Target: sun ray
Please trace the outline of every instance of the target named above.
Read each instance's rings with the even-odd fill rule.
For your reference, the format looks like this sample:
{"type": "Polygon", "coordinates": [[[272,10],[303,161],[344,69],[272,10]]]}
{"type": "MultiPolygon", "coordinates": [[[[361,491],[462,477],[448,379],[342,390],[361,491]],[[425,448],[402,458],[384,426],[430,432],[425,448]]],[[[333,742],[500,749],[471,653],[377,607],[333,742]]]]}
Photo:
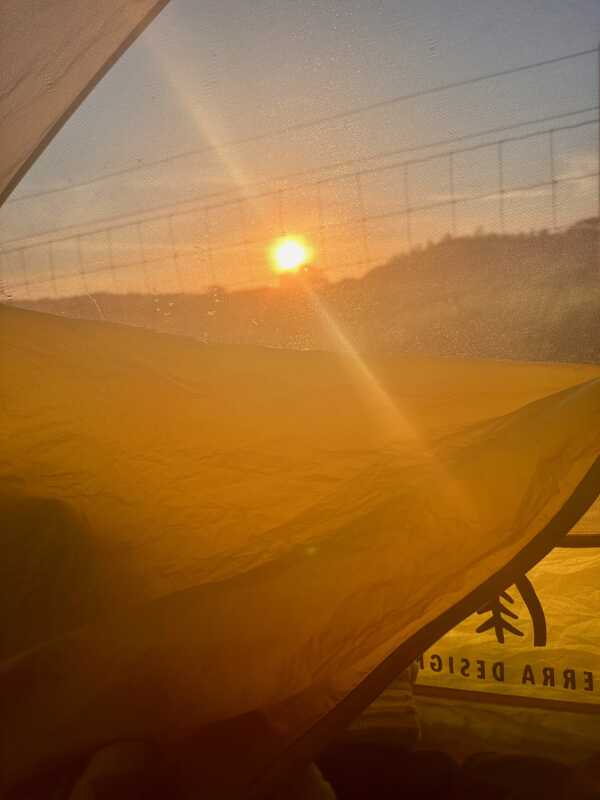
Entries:
{"type": "Polygon", "coordinates": [[[472,499],[465,489],[463,481],[451,474],[449,468],[440,462],[433,446],[414,421],[409,418],[391,397],[344,331],[341,325],[327,308],[324,302],[308,283],[305,288],[312,300],[316,311],[336,345],[336,350],[346,357],[346,363],[374,418],[382,436],[392,448],[397,444],[407,442],[416,444],[423,460],[431,466],[433,478],[440,483],[445,494],[452,499],[461,512],[470,517],[476,516],[476,509],[472,499]]]}
{"type": "Polygon", "coordinates": [[[182,107],[193,120],[195,125],[208,145],[213,148],[224,171],[234,184],[236,190],[247,200],[250,196],[248,188],[252,181],[241,159],[230,149],[223,146],[230,138],[224,130],[216,115],[208,109],[194,97],[194,92],[185,80],[186,70],[178,68],[174,61],[169,61],[163,56],[161,47],[153,42],[151,32],[142,40],[160,69],[174,96],[176,96],[182,107]]]}

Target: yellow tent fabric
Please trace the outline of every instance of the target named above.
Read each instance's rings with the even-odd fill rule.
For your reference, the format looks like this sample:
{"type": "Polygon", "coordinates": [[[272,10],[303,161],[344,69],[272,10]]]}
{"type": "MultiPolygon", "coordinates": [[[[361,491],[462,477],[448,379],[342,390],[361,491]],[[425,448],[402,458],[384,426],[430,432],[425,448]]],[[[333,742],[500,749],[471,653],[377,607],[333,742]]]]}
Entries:
{"type": "Polygon", "coordinates": [[[64,0],[50,3],[45,0],[3,0],[0,4],[1,29],[0,50],[0,205],[42,151],[107,70],[163,7],[167,0],[64,0]]]}
{"type": "Polygon", "coordinates": [[[211,796],[248,797],[263,790],[266,778],[290,763],[315,732],[341,723],[371,700],[419,652],[480,605],[482,594],[510,585],[516,565],[530,567],[564,535],[600,490],[600,367],[386,357],[366,362],[355,355],[210,345],[116,325],[76,321],[2,306],[0,313],[1,416],[0,513],[8,521],[2,584],[2,775],[6,788],[44,768],[118,738],[153,737],[166,748],[206,727],[204,789],[215,780],[211,796]],[[56,546],[76,556],[51,561],[56,546]],[[237,738],[230,731],[254,732],[237,738]]]}
{"type": "MultiPolygon", "coordinates": [[[[502,643],[498,642],[493,630],[477,634],[476,629],[490,616],[489,612],[471,616],[432,645],[422,656],[418,690],[427,695],[419,701],[426,730],[437,743],[450,745],[459,730],[463,748],[482,751],[488,747],[492,738],[496,748],[548,756],[575,763],[600,751],[600,627],[598,622],[600,571],[600,550],[596,545],[584,548],[556,548],[527,573],[543,609],[547,634],[544,646],[535,646],[533,623],[516,587],[508,589],[512,602],[504,600],[503,605],[518,618],[505,617],[523,636],[507,632],[502,643]],[[511,705],[524,697],[529,705],[511,705]]],[[[571,532],[581,535],[600,532],[600,501],[597,501],[571,532]]]]}

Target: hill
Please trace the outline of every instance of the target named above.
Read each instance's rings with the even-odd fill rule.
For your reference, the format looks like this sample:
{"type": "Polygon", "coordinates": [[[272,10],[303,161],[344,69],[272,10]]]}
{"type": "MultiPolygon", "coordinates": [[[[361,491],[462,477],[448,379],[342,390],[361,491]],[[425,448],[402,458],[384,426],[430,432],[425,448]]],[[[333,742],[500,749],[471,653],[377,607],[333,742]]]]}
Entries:
{"type": "Polygon", "coordinates": [[[46,299],[26,304],[30,308],[66,315],[125,322],[173,333],[190,335],[203,341],[247,343],[290,348],[331,348],[339,346],[339,330],[359,351],[390,351],[436,355],[562,361],[600,362],[600,252],[595,220],[587,220],[559,233],[540,232],[511,235],[485,234],[444,240],[396,257],[360,278],[329,283],[316,271],[285,279],[280,287],[231,292],[217,286],[202,294],[176,294],[153,296],[138,294],[46,299]]]}

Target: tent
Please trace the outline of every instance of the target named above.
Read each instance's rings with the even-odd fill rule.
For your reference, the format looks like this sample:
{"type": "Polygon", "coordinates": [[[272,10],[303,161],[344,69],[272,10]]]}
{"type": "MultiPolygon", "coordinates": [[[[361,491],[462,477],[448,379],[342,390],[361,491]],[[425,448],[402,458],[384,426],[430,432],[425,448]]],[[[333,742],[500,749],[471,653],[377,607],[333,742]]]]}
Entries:
{"type": "MultiPolygon", "coordinates": [[[[599,489],[600,384],[598,368],[388,359],[375,367],[396,415],[357,390],[351,364],[330,354],[210,346],[144,331],[61,319],[3,307],[1,326],[3,362],[3,516],[21,537],[39,502],[46,532],[68,527],[70,540],[84,536],[94,568],[69,590],[87,555],[80,548],[50,587],[57,607],[25,623],[18,610],[30,604],[40,567],[28,579],[21,564],[3,619],[4,656],[4,774],[10,781],[114,738],[185,737],[206,725],[251,715],[250,729],[264,730],[246,768],[232,775],[231,796],[260,780],[282,752],[314,747],[331,724],[350,718],[417,655],[551,550],[592,504],[599,489]]],[[[245,735],[236,746],[248,754],[245,735]]]]}
{"type": "Polygon", "coordinates": [[[4,201],[30,167],[95,85],[166,3],[147,0],[123,3],[112,0],[78,2],[74,0],[61,2],[59,8],[43,2],[22,3],[17,0],[6,0],[2,4],[3,39],[2,106],[0,141],[2,155],[0,179],[0,203],[4,201]]]}
{"type": "MultiPolygon", "coordinates": [[[[383,356],[365,361],[356,355],[209,344],[118,325],[68,319],[2,305],[0,309],[0,428],[3,444],[0,497],[5,552],[2,561],[2,744],[0,770],[3,789],[17,791],[31,778],[117,739],[150,738],[168,753],[191,741],[203,754],[202,787],[211,797],[261,797],[295,766],[303,764],[375,698],[396,675],[417,658],[430,665],[434,644],[541,561],[587,513],[600,493],[600,368],[596,366],[383,356]]],[[[72,29],[67,34],[47,19],[48,41],[36,43],[28,15],[43,7],[8,3],[8,31],[15,44],[9,91],[2,94],[2,191],[6,194],[71,111],[162,3],[64,3],[72,29]],[[56,94],[36,93],[41,72],[56,81],[56,94]]],[[[435,654],[447,661],[455,644],[445,638],[435,654]]],[[[597,693],[584,698],[597,706],[597,693]]]]}

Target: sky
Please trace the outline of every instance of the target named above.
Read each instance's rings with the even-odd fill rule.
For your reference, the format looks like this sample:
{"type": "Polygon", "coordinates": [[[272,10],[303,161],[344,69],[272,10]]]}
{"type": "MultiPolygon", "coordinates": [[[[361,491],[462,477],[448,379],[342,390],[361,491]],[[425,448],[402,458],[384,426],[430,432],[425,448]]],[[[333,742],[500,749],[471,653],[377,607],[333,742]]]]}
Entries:
{"type": "MultiPolygon", "coordinates": [[[[497,146],[452,156],[452,178],[447,157],[408,167],[409,205],[419,208],[445,202],[441,208],[406,214],[396,213],[406,203],[405,160],[500,138],[496,135],[394,156],[380,155],[485,130],[592,107],[598,104],[598,66],[596,54],[403,102],[393,103],[328,122],[281,133],[284,129],[407,94],[597,47],[600,36],[600,7],[596,0],[437,0],[255,0],[251,3],[234,0],[172,0],[73,115],[0,211],[0,237],[5,281],[19,283],[18,273],[28,272],[31,291],[47,295],[49,261],[59,262],[59,293],[79,291],[68,277],[85,266],[93,291],[107,287],[108,260],[120,267],[118,291],[131,291],[141,282],[141,262],[152,263],[152,291],[174,290],[173,251],[187,270],[184,290],[201,290],[208,282],[230,286],[269,281],[266,243],[282,232],[313,236],[319,265],[337,276],[356,274],[401,250],[447,233],[498,228],[498,197],[469,202],[468,196],[492,195],[499,183],[497,146]],[[450,214],[450,179],[461,202],[450,214]],[[223,147],[227,143],[254,138],[255,142],[223,147]],[[75,233],[96,230],[98,234],[77,238],[75,233]],[[101,176],[133,168],[110,179],[101,176]],[[378,168],[357,178],[357,170],[378,168]],[[332,179],[316,187],[318,178],[332,179]]],[[[549,135],[503,144],[504,227],[511,230],[562,225],[595,212],[596,178],[560,184],[552,209],[550,187],[515,193],[514,189],[550,179],[549,135]]],[[[597,171],[597,125],[584,125],[553,134],[555,179],[597,171]]],[[[505,137],[593,120],[597,111],[512,130],[505,137]]]]}

